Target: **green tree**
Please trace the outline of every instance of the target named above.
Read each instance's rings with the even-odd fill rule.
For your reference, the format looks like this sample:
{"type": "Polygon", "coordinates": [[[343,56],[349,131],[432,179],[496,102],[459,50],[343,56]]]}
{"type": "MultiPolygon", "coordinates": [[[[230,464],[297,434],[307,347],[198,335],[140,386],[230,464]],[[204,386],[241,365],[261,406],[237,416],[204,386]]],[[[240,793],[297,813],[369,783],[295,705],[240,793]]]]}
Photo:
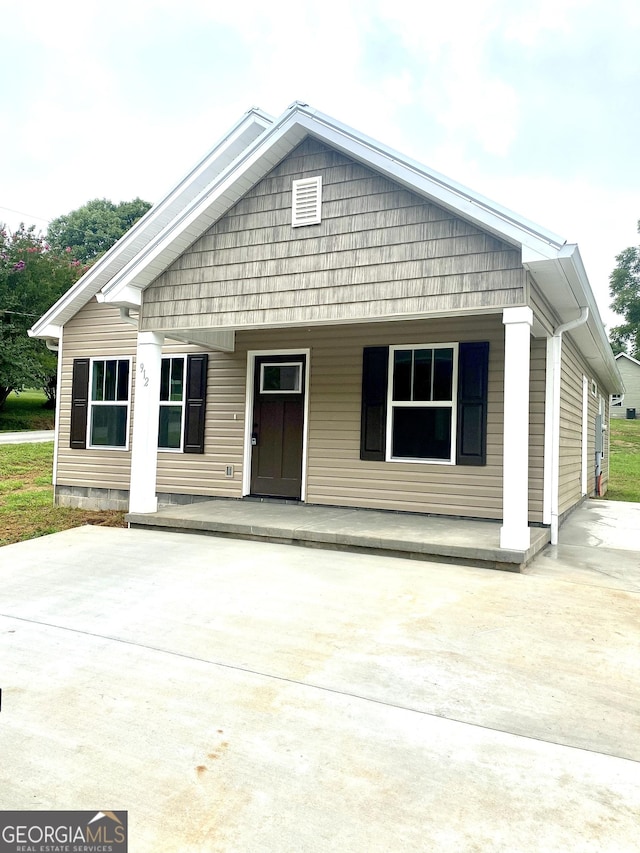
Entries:
{"type": "Polygon", "coordinates": [[[68,250],[73,257],[83,262],[93,262],[106,251],[139,219],[150,209],[151,205],[137,197],[132,201],[116,204],[106,199],[95,199],[68,214],[59,217],[50,223],[47,233],[47,240],[52,249],[61,252],[68,250]]]}
{"type": "Polygon", "coordinates": [[[27,331],[40,316],[89,268],[66,253],[60,255],[52,251],[42,236],[35,233],[35,228],[22,226],[12,234],[0,226],[0,409],[12,390],[21,390],[25,387],[42,387],[53,405],[55,397],[56,356],[46,348],[43,341],[28,338],[27,331]]]}
{"type": "MultiPolygon", "coordinates": [[[[616,258],[617,265],[610,276],[610,294],[613,298],[611,309],[624,319],[624,323],[610,329],[610,341],[615,354],[624,350],[637,359],[640,359],[640,246],[624,249],[616,258]]],[[[640,220],[637,227],[640,234],[640,220]]]]}

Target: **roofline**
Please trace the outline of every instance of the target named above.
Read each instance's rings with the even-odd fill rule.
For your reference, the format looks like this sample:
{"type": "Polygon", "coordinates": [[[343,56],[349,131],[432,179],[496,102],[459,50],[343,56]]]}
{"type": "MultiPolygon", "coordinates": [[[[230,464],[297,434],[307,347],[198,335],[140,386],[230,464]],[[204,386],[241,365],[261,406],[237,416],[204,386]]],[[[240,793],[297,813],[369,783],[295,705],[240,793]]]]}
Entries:
{"type": "MultiPolygon", "coordinates": [[[[595,298],[577,244],[565,244],[558,253],[554,262],[559,286],[563,286],[570,291],[577,311],[588,307],[588,318],[586,324],[570,334],[577,338],[581,338],[587,330],[596,349],[603,368],[596,371],[609,387],[621,387],[623,383],[607,337],[595,298]]],[[[537,261],[525,264],[535,279],[537,261]]],[[[574,318],[570,316],[560,316],[561,324],[574,318]]]]}
{"type": "MultiPolygon", "coordinates": [[[[178,198],[185,189],[192,184],[198,174],[202,172],[228,149],[236,137],[253,124],[268,128],[273,121],[272,116],[256,107],[252,107],[238,120],[179,182],[175,185],[108,250],[28,331],[29,337],[41,337],[52,339],[51,330],[60,327],[59,318],[62,313],[88,292],[88,296],[77,310],[99,292],[103,285],[99,284],[92,292],[91,286],[101,274],[107,275],[111,265],[115,266],[118,258],[145,230],[149,230],[162,213],[169,209],[172,201],[178,198]]],[[[116,269],[114,275],[120,270],[116,269]]]]}
{"type": "MultiPolygon", "coordinates": [[[[143,291],[151,280],[136,282],[137,276],[195,221],[228,193],[228,210],[237,200],[230,190],[274,144],[297,126],[306,134],[315,136],[405,186],[412,191],[464,217],[505,240],[523,249],[523,260],[552,259],[565,244],[565,240],[462,186],[317,111],[297,102],[278,118],[237,158],[174,219],[133,258],[115,274],[102,290],[101,301],[118,302],[123,293],[137,287],[143,291]]],[[[299,142],[294,137],[292,147],[299,142]]],[[[223,213],[211,219],[216,221],[223,213]]]]}
{"type": "MultiPolygon", "coordinates": [[[[499,219],[506,225],[514,226],[544,244],[557,250],[566,243],[566,239],[523,217],[511,210],[434,170],[359,132],[331,117],[306,105],[295,103],[296,110],[328,128],[336,131],[346,138],[378,155],[396,163],[419,178],[424,178],[459,199],[472,205],[479,210],[499,219]]],[[[460,205],[455,205],[456,213],[461,211],[460,205]]]]}
{"type": "Polygon", "coordinates": [[[640,361],[631,356],[627,353],[623,351],[614,356],[616,360],[622,357],[626,358],[630,361],[639,366],[640,366],[640,361]]]}

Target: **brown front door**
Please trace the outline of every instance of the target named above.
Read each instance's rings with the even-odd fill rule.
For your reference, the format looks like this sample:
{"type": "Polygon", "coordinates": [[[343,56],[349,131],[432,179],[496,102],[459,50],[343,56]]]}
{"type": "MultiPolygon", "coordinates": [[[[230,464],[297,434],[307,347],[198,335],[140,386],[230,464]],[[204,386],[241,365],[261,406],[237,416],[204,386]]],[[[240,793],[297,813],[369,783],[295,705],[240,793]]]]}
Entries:
{"type": "Polygon", "coordinates": [[[255,360],[255,369],[252,437],[251,494],[256,495],[301,499],[303,442],[305,378],[305,354],[276,356],[258,356],[255,360]]]}

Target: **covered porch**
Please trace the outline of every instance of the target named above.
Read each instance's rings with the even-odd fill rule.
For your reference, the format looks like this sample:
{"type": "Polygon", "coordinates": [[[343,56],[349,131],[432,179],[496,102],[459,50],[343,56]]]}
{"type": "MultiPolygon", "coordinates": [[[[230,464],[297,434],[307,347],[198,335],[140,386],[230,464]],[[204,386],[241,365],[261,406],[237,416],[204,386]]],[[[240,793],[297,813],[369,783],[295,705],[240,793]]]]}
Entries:
{"type": "Polygon", "coordinates": [[[463,563],[479,567],[519,572],[549,542],[550,532],[546,527],[530,527],[530,544],[524,551],[500,547],[500,522],[344,507],[316,506],[308,504],[247,498],[239,500],[213,498],[205,501],[163,507],[152,513],[131,512],[125,517],[131,527],[152,528],[297,545],[318,548],[355,551],[430,561],[463,563]]]}
{"type": "MultiPolygon", "coordinates": [[[[394,525],[386,537],[393,545],[362,543],[361,547],[414,554],[422,552],[447,558],[495,561],[494,551],[504,551],[500,563],[519,566],[537,551],[533,524],[548,523],[543,513],[542,425],[538,417],[533,452],[530,448],[530,366],[533,313],[528,307],[511,307],[487,314],[419,319],[393,323],[361,323],[234,331],[226,349],[218,342],[218,353],[210,354],[210,385],[199,395],[219,402],[209,408],[209,428],[201,464],[169,471],[171,459],[157,453],[160,372],[167,332],[138,330],[136,396],[133,418],[130,493],[131,518],[142,525],[144,516],[164,518],[168,510],[158,511],[163,493],[182,494],[192,502],[205,496],[244,499],[256,496],[293,497],[321,513],[333,505],[372,511],[367,537],[378,536],[378,512],[390,510],[389,518],[400,519],[396,507],[407,519],[394,525]],[[384,400],[388,399],[387,373],[389,348],[424,339],[457,355],[465,341],[484,341],[494,354],[489,378],[481,370],[467,371],[477,386],[468,401],[476,406],[465,421],[455,386],[462,374],[452,368],[450,432],[446,436],[447,454],[433,459],[414,458],[409,452],[393,456],[390,439],[380,440],[375,457],[362,433],[363,352],[377,348],[384,351],[385,374],[380,383],[384,400]],[[259,364],[264,361],[280,366],[293,358],[302,375],[295,388],[301,398],[296,448],[300,483],[295,491],[269,489],[254,481],[253,463],[267,445],[263,430],[257,428],[256,400],[261,390],[259,364]],[[447,544],[452,519],[502,518],[501,524],[481,522],[482,541],[489,530],[488,557],[477,557],[474,532],[468,537],[468,555],[447,544]],[[415,520],[445,516],[439,543],[435,544],[410,531],[415,520]],[[461,437],[455,429],[458,422],[475,429],[476,460],[458,459],[461,437]],[[217,493],[192,485],[210,464],[217,493]],[[530,454],[536,471],[536,494],[530,497],[530,454]],[[216,383],[216,376],[231,377],[235,385],[216,383]]],[[[300,541],[286,514],[278,517],[277,541],[300,541]]],[[[244,535],[254,535],[252,513],[242,518],[244,535]]],[[[535,390],[538,407],[544,406],[544,383],[539,380],[535,390]]],[[[329,524],[325,538],[301,537],[326,546],[334,533],[329,524]]],[[[386,413],[377,432],[382,434],[388,422],[386,413]]],[[[345,547],[355,544],[343,539],[335,544],[345,547]]],[[[286,444],[283,432],[276,444],[286,444]]],[[[239,531],[215,528],[220,533],[239,531]]]]}

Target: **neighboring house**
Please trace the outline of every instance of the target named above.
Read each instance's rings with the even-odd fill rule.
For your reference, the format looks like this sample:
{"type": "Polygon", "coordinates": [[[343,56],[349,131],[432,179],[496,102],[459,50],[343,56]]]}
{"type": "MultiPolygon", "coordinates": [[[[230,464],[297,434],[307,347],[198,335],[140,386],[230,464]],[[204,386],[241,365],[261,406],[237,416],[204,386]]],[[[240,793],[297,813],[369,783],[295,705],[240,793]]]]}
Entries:
{"type": "Polygon", "coordinates": [[[609,397],[623,389],[577,247],[305,105],[297,102],[276,119],[251,109],[167,197],[158,203],[35,324],[31,333],[59,344],[59,387],[54,479],[57,504],[153,512],[160,503],[260,495],[324,504],[501,520],[501,547],[523,551],[529,546],[531,525],[550,525],[553,542],[562,516],[596,489],[596,464],[601,463],[600,489],[607,490],[608,462],[602,423],[607,421],[609,397]]]}
{"type": "Polygon", "coordinates": [[[611,418],[640,417],[640,361],[623,352],[615,356],[617,364],[624,386],[624,393],[613,394],[611,398],[611,418]],[[634,410],[635,416],[630,410],[634,410]]]}

